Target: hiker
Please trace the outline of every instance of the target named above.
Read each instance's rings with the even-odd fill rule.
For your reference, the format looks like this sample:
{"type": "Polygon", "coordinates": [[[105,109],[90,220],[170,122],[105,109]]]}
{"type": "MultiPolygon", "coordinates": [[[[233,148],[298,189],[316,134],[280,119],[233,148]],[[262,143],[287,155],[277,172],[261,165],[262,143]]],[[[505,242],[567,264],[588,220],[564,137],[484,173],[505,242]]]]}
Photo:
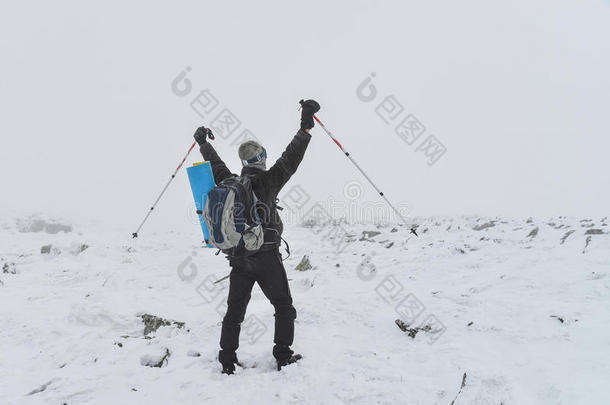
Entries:
{"type": "MultiPolygon", "coordinates": [[[[220,341],[219,361],[222,365],[222,374],[234,374],[236,364],[240,366],[236,354],[239,344],[240,327],[245,315],[253,286],[256,281],[275,309],[275,326],[273,355],[277,362],[277,370],[299,360],[302,356],[293,352],[290,347],[293,343],[296,311],[292,304],[292,299],[286,274],[279,249],[283,227],[276,204],[279,192],[295,172],[303,158],[311,137],[309,133],[314,126],[313,116],[321,108],[315,100],[301,101],[301,125],[299,130],[278,160],[267,170],[267,154],[265,148],[256,141],[250,140],[239,145],[238,154],[242,164],[241,176],[250,178],[252,190],[257,199],[256,208],[263,230],[263,242],[259,249],[250,254],[234,254],[235,251],[223,251],[227,256],[231,268],[227,310],[223,320],[220,341]]],[[[235,175],[227,167],[207,139],[212,134],[208,128],[199,127],[194,135],[204,159],[210,162],[216,185],[235,175]]]]}

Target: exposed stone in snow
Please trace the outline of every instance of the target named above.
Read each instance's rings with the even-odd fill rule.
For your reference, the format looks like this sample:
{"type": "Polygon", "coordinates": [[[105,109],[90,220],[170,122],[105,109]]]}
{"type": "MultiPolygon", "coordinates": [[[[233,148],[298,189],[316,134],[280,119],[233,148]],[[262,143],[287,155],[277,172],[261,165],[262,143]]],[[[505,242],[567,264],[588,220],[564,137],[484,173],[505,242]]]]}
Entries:
{"type": "Polygon", "coordinates": [[[15,274],[17,273],[16,271],[15,264],[14,262],[8,263],[10,262],[7,262],[3,264],[2,268],[2,272],[5,274],[15,274]]]}
{"type": "Polygon", "coordinates": [[[495,226],[495,221],[490,221],[483,224],[479,225],[473,227],[473,230],[478,231],[484,230],[485,229],[490,228],[495,226]]]}
{"type": "Polygon", "coordinates": [[[370,239],[376,236],[381,234],[381,232],[377,231],[363,231],[361,236],[359,240],[361,241],[370,239]]]}
{"type": "Polygon", "coordinates": [[[312,269],[312,265],[311,265],[309,257],[306,255],[305,254],[299,264],[295,267],[295,270],[300,271],[306,271],[312,269]]]}
{"type": "Polygon", "coordinates": [[[90,247],[90,246],[84,243],[80,243],[82,244],[79,244],[74,248],[73,253],[77,255],[83,252],[90,247]]]}
{"type": "Polygon", "coordinates": [[[398,327],[404,332],[408,334],[411,338],[415,338],[418,333],[422,331],[424,332],[428,332],[432,330],[432,327],[429,325],[425,325],[416,327],[412,327],[408,324],[399,319],[396,319],[395,322],[398,327]]]}
{"type": "Polygon", "coordinates": [[[34,232],[44,232],[50,234],[56,234],[60,232],[68,233],[73,230],[72,226],[63,224],[53,220],[49,220],[30,218],[31,219],[17,221],[18,230],[23,233],[34,232]]]}
{"type": "Polygon", "coordinates": [[[153,355],[149,354],[141,357],[140,362],[141,365],[156,368],[160,368],[168,364],[168,359],[170,358],[171,354],[168,348],[165,348],[163,354],[153,355]]]}
{"type": "Polygon", "coordinates": [[[533,228],[527,236],[527,237],[532,238],[536,237],[538,235],[539,229],[538,227],[533,228]]]}
{"type": "Polygon", "coordinates": [[[41,254],[48,254],[59,255],[61,254],[61,250],[51,244],[49,244],[41,247],[41,254]]]}
{"type": "Polygon", "coordinates": [[[575,232],[574,230],[569,230],[571,231],[567,231],[561,239],[561,243],[559,244],[564,244],[566,240],[569,236],[575,232]]]}
{"type": "Polygon", "coordinates": [[[26,394],[26,396],[29,396],[40,393],[46,390],[55,380],[51,380],[37,388],[33,390],[26,394]]]}
{"type": "Polygon", "coordinates": [[[155,332],[162,326],[175,326],[180,329],[184,327],[185,324],[186,323],[172,320],[164,319],[160,317],[148,314],[139,315],[145,326],[143,333],[147,337],[150,333],[155,332]]]}
{"type": "Polygon", "coordinates": [[[585,244],[585,245],[583,249],[582,253],[585,253],[587,248],[588,248],[590,243],[592,239],[592,236],[590,235],[586,237],[585,244]]]}

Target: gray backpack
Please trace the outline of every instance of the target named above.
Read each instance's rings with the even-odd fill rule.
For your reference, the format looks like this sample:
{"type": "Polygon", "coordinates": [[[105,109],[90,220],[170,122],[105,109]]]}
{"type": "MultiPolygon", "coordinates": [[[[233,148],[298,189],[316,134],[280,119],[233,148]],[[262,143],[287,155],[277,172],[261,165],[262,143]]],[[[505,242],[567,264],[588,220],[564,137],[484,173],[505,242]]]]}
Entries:
{"type": "Polygon", "coordinates": [[[224,180],[217,185],[208,193],[206,202],[203,211],[203,217],[208,227],[210,239],[206,242],[221,250],[232,249],[239,251],[246,250],[245,254],[256,252],[264,244],[264,230],[256,209],[257,198],[252,189],[251,179],[247,176],[233,176],[224,180]]]}

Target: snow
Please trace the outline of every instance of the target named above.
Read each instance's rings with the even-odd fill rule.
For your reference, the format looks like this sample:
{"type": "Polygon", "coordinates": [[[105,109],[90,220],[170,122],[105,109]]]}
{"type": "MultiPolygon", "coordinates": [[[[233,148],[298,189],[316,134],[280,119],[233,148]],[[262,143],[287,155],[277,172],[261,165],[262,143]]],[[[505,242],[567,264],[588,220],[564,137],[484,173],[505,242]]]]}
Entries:
{"type": "Polygon", "coordinates": [[[141,233],[140,239],[130,239],[131,231],[67,220],[7,215],[0,222],[1,261],[0,304],[2,311],[0,334],[0,404],[214,403],[399,404],[489,404],[610,404],[610,362],[610,242],[606,219],[555,218],[539,219],[480,218],[476,216],[417,218],[419,237],[411,237],[407,228],[384,225],[340,224],[349,233],[342,251],[337,250],[337,240],[323,237],[336,224],[314,228],[288,225],[285,233],[293,252],[285,263],[297,311],[295,349],[304,359],[277,372],[271,353],[273,334],[273,309],[256,286],[244,325],[238,358],[246,365],[233,376],[221,375],[216,356],[228,281],[210,284],[228,273],[227,260],[200,246],[198,229],[188,232],[141,233]],[[144,336],[143,313],[185,323],[181,329],[172,323],[144,336]],[[398,318],[414,327],[431,327],[412,338],[394,324],[398,318]],[[314,268],[302,272],[294,269],[306,254],[314,268]]]}

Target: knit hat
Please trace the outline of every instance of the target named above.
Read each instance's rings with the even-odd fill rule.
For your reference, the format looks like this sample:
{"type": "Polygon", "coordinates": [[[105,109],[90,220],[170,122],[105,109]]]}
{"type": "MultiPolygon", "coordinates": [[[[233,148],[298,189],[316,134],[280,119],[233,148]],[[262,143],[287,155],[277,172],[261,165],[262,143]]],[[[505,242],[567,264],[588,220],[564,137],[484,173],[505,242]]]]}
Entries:
{"type": "Polygon", "coordinates": [[[267,156],[265,148],[257,142],[252,140],[250,140],[243,143],[239,146],[238,154],[243,166],[251,166],[258,167],[264,169],[266,168],[266,158],[267,156]]]}

